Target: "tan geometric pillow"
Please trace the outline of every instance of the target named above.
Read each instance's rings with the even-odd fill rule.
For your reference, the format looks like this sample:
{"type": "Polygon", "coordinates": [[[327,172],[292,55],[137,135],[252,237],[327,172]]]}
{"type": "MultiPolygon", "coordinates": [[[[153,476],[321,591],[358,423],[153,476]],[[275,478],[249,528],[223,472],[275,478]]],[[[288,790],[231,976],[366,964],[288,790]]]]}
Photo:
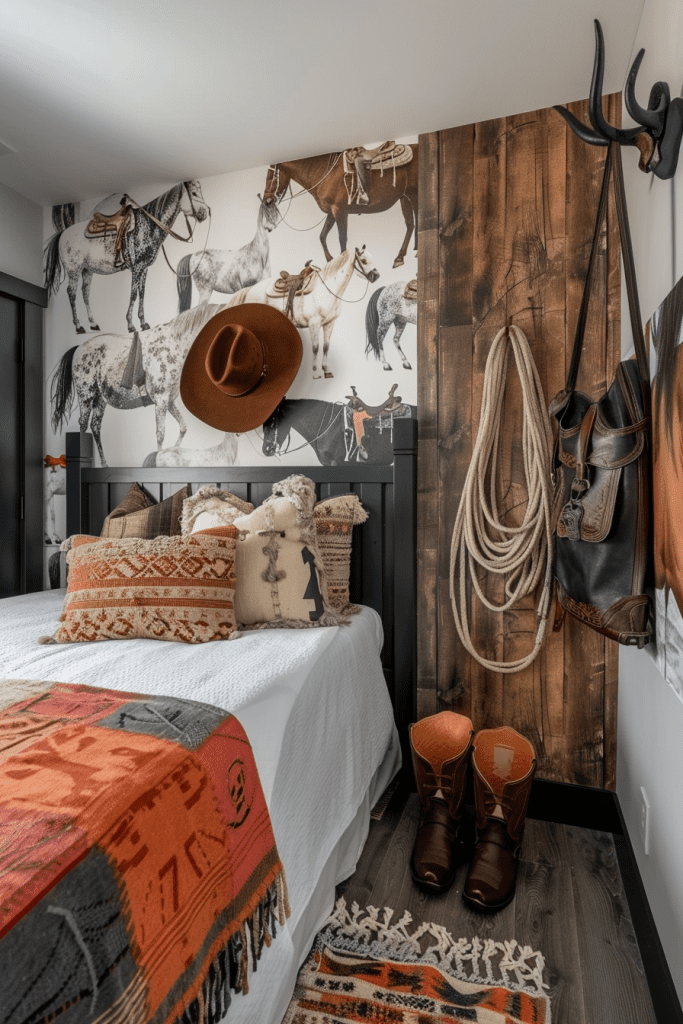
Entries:
{"type": "Polygon", "coordinates": [[[318,547],[323,561],[327,585],[329,603],[338,612],[344,614],[352,614],[360,611],[360,607],[350,604],[349,585],[353,525],[365,522],[369,517],[356,494],[346,494],[322,500],[315,505],[314,512],[318,547]]]}
{"type": "Polygon", "coordinates": [[[223,525],[232,524],[235,518],[249,514],[255,509],[252,503],[243,500],[226,490],[213,486],[201,487],[193,496],[184,499],[181,519],[181,532],[184,536],[196,532],[223,525]]]}
{"type": "Polygon", "coordinates": [[[134,483],[121,503],[106,518],[102,527],[101,536],[111,538],[132,538],[153,539],[159,536],[176,536],[181,534],[180,519],[184,500],[189,497],[191,490],[188,485],[165,500],[155,503],[142,489],[138,484],[134,483]]]}
{"type": "Polygon", "coordinates": [[[233,524],[241,536],[237,543],[235,609],[239,628],[255,629],[289,627],[302,628],[341,624],[345,620],[329,606],[323,563],[317,545],[312,511],[315,498],[314,484],[305,477],[295,475],[273,486],[274,495],[249,515],[235,519],[233,524]]]}
{"type": "Polygon", "coordinates": [[[66,561],[70,568],[67,591],[58,628],[52,637],[41,637],[40,643],[64,643],[138,637],[192,643],[234,638],[236,629],[234,606],[236,529],[230,525],[218,529],[185,537],[158,537],[151,540],[136,538],[110,539],[78,535],[72,538],[66,561]]]}

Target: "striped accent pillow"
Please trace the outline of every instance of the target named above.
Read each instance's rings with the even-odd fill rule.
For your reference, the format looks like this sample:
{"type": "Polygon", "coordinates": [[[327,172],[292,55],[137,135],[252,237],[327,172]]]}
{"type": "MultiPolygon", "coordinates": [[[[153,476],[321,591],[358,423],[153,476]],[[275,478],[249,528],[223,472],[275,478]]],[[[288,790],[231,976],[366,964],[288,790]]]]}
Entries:
{"type": "Polygon", "coordinates": [[[317,544],[324,567],[329,603],[334,610],[342,614],[347,614],[359,611],[358,606],[350,605],[349,584],[353,525],[365,522],[369,517],[356,494],[347,494],[329,498],[318,502],[313,509],[316,528],[317,544]]]}
{"type": "Polygon", "coordinates": [[[69,570],[68,587],[58,628],[52,637],[40,638],[40,643],[65,643],[114,639],[145,638],[195,643],[237,637],[234,608],[236,529],[230,525],[184,537],[104,539],[81,535],[73,537],[67,559],[69,570]]]}
{"type": "Polygon", "coordinates": [[[105,519],[101,533],[101,537],[116,538],[130,538],[153,539],[159,536],[176,536],[181,534],[180,522],[184,500],[190,496],[190,485],[185,487],[161,502],[155,503],[138,484],[134,483],[121,503],[105,519]]]}

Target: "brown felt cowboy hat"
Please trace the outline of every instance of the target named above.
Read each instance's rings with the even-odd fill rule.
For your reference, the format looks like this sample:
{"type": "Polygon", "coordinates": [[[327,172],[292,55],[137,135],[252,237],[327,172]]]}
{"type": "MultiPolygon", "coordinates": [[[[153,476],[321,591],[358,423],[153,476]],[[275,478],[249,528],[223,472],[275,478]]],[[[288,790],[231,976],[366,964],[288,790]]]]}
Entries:
{"type": "Polygon", "coordinates": [[[297,329],[283,313],[272,307],[259,303],[247,303],[218,313],[201,329],[187,355],[181,375],[180,394],[187,409],[204,422],[225,432],[244,432],[262,425],[281,401],[296,376],[302,357],[302,342],[297,329]]]}

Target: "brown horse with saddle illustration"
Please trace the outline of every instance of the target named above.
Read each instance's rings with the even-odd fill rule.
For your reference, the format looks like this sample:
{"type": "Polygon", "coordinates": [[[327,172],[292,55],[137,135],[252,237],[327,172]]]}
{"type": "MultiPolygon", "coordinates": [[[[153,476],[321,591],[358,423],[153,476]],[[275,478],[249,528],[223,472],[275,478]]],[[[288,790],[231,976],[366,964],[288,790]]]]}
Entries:
{"type": "Polygon", "coordinates": [[[394,268],[403,265],[411,237],[415,234],[415,248],[417,248],[416,222],[418,202],[418,146],[389,143],[368,152],[359,147],[342,152],[274,164],[269,167],[263,199],[265,204],[282,203],[293,180],[312,196],[327,216],[320,233],[320,239],[327,262],[333,258],[327,245],[327,238],[333,225],[337,223],[341,252],[347,248],[349,214],[378,213],[386,211],[399,201],[406,226],[406,233],[398,254],[393,264],[394,268]]]}

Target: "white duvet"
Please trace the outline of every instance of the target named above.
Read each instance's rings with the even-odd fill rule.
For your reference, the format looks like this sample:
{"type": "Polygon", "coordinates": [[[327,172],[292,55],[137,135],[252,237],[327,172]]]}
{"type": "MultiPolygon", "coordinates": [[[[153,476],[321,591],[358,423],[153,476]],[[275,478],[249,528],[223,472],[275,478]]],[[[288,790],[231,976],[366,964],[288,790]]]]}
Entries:
{"type": "Polygon", "coordinates": [[[400,756],[391,707],[381,667],[382,626],[378,614],[366,607],[348,626],[297,630],[268,630],[245,633],[239,640],[196,645],[148,640],[109,641],[64,645],[39,645],[36,638],[54,632],[65,591],[51,591],[0,601],[0,677],[83,683],[124,690],[183,697],[210,703],[236,715],[244,726],[253,749],[287,879],[292,913],[287,927],[262,957],[248,997],[235,997],[226,1021],[278,1024],[286,1008],[296,972],[317,927],[332,906],[333,884],[352,870],[367,833],[367,807],[399,767],[400,756]]]}

